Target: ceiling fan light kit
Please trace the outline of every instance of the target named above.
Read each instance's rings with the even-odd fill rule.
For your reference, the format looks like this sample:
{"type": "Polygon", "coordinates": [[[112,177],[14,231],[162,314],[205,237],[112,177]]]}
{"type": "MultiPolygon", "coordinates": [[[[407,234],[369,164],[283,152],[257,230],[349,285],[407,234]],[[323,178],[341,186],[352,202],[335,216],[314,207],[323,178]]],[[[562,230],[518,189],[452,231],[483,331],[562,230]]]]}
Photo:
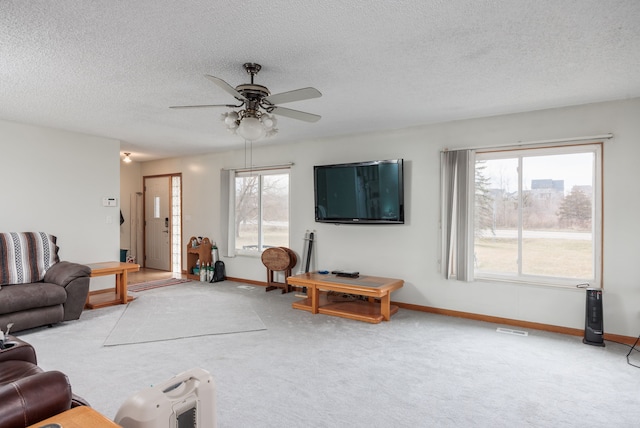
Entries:
{"type": "Polygon", "coordinates": [[[254,83],[254,77],[261,69],[261,65],[254,63],[246,63],[242,66],[251,77],[251,83],[238,85],[234,88],[223,80],[214,76],[204,75],[210,80],[235,98],[240,104],[177,106],[169,107],[174,109],[185,108],[204,108],[215,107],[240,108],[239,111],[232,110],[221,115],[221,119],[225,124],[230,132],[237,134],[248,141],[253,141],[274,136],[278,132],[276,115],[288,117],[308,122],[317,122],[322,116],[277,106],[277,104],[316,98],[322,95],[317,89],[309,87],[273,95],[269,91],[267,87],[254,83]]]}
{"type": "Polygon", "coordinates": [[[232,111],[221,114],[221,119],[225,124],[230,132],[239,135],[247,141],[254,141],[266,137],[271,137],[277,133],[278,129],[276,128],[277,120],[274,115],[258,112],[250,113],[245,110],[238,112],[232,111]]]}

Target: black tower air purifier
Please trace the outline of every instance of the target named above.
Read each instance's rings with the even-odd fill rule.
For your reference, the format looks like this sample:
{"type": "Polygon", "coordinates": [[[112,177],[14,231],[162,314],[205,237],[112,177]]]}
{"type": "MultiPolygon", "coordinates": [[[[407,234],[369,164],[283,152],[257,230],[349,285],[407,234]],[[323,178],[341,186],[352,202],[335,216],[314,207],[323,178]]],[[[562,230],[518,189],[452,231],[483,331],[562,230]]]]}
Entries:
{"type": "Polygon", "coordinates": [[[598,288],[586,288],[586,302],[585,327],[583,343],[596,346],[605,346],[603,339],[603,318],[602,295],[602,290],[598,288]]]}

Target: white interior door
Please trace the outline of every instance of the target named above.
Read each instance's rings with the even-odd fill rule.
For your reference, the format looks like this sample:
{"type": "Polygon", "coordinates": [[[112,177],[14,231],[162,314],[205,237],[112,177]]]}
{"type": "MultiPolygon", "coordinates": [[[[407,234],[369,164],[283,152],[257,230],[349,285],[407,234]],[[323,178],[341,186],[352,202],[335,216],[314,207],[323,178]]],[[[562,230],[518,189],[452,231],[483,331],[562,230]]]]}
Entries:
{"type": "Polygon", "coordinates": [[[145,178],[145,267],[161,270],[171,271],[171,252],[170,239],[171,221],[170,202],[171,177],[161,177],[145,178]]]}

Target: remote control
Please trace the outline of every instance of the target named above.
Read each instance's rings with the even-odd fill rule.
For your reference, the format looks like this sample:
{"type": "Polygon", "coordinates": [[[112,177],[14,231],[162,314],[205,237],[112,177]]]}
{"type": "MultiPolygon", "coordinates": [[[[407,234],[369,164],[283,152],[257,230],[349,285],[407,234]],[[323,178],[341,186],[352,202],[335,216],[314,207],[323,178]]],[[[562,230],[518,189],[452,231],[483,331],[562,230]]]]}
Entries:
{"type": "Polygon", "coordinates": [[[356,278],[359,276],[359,272],[351,272],[337,271],[333,271],[330,273],[334,274],[339,277],[345,277],[356,278]]]}

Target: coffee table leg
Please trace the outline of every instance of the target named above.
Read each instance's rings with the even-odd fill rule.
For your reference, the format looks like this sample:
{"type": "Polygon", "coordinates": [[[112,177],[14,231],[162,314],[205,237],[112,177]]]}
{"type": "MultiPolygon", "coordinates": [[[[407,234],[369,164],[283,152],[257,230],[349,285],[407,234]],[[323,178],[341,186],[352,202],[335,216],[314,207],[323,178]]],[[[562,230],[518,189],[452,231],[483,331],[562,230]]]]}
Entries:
{"type": "Polygon", "coordinates": [[[121,273],[116,273],[115,276],[115,296],[116,302],[118,298],[121,299],[121,291],[122,277],[121,273]]]}
{"type": "Polygon", "coordinates": [[[390,293],[386,293],[385,295],[381,297],[381,313],[385,321],[389,321],[390,319],[390,293]]]}
{"type": "Polygon", "coordinates": [[[127,272],[128,271],[124,270],[121,275],[120,280],[120,287],[119,291],[121,292],[121,303],[126,305],[128,297],[127,294],[128,286],[127,281],[128,283],[128,277],[127,272]]]}
{"type": "Polygon", "coordinates": [[[315,286],[308,287],[308,293],[310,293],[311,297],[311,310],[312,314],[316,314],[318,313],[319,301],[319,292],[318,288],[314,285],[315,286]]]}

